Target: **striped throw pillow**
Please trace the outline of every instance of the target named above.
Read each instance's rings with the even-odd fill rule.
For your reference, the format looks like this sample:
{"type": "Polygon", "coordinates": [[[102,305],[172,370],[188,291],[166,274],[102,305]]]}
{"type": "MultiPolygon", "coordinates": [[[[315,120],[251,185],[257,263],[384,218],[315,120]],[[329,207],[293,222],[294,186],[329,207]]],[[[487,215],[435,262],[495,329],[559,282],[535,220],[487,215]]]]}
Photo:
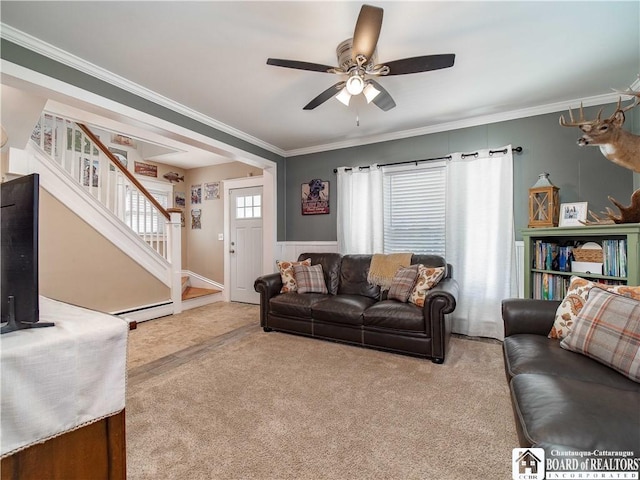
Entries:
{"type": "Polygon", "coordinates": [[[294,265],[311,265],[311,259],[309,258],[299,262],[283,261],[277,260],[276,264],[280,272],[282,283],[282,287],[280,293],[288,293],[297,291],[297,285],[294,273],[294,265]]]}
{"type": "Polygon", "coordinates": [[[640,382],[640,302],[636,300],[597,288],[592,288],[589,293],[588,299],[578,315],[571,331],[560,344],[562,348],[586,355],[618,371],[636,382],[640,382]]]}
{"type": "Polygon", "coordinates": [[[410,266],[398,269],[392,280],[391,286],[388,292],[387,299],[391,300],[395,300],[406,303],[417,280],[419,264],[415,264],[410,266]]]}
{"type": "Polygon", "coordinates": [[[294,269],[297,286],[297,290],[299,294],[308,293],[318,293],[327,294],[328,292],[324,278],[322,266],[318,264],[309,266],[301,265],[294,265],[294,269]]]}

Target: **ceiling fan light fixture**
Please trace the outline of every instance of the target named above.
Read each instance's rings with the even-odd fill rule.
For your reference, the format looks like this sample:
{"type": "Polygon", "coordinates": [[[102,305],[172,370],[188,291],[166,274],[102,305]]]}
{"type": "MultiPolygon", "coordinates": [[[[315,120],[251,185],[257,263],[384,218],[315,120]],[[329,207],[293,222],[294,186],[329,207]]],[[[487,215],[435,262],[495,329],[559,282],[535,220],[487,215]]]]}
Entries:
{"type": "Polygon", "coordinates": [[[351,95],[347,90],[345,86],[338,94],[334,97],[346,106],[349,106],[351,95]]]}
{"type": "Polygon", "coordinates": [[[366,97],[367,103],[371,103],[381,92],[372,85],[374,84],[368,83],[364,89],[363,92],[364,96],[366,97]]]}
{"type": "Polygon", "coordinates": [[[365,86],[364,79],[356,72],[350,76],[346,83],[346,90],[352,95],[359,95],[363,90],[365,86]]]}

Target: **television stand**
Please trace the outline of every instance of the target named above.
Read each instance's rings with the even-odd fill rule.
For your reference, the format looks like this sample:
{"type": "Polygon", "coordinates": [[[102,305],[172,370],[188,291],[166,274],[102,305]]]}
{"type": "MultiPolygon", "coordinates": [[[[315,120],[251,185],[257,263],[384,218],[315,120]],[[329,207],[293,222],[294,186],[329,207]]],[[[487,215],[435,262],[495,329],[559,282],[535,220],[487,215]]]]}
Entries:
{"type": "Polygon", "coordinates": [[[0,334],[3,334],[23,329],[48,327],[56,324],[52,322],[23,322],[16,319],[15,312],[15,300],[14,296],[8,296],[8,308],[9,312],[8,321],[6,325],[2,326],[0,330],[0,334]]]}

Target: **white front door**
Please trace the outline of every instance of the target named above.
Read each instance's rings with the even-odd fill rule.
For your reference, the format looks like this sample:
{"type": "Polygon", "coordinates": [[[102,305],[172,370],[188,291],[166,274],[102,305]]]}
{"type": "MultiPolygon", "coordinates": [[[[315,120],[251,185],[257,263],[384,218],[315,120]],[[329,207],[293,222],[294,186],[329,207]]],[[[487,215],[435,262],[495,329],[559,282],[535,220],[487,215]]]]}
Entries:
{"type": "Polygon", "coordinates": [[[229,246],[230,268],[230,301],[259,304],[259,294],[255,292],[253,286],[256,278],[262,274],[263,258],[263,214],[262,187],[251,187],[230,190],[229,200],[230,235],[229,246]]]}

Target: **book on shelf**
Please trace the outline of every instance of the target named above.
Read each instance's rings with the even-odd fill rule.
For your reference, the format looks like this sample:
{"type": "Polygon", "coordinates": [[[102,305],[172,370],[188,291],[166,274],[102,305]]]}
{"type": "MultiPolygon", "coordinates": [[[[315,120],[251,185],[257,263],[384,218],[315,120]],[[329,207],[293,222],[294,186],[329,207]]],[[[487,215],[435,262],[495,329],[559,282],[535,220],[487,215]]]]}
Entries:
{"type": "Polygon", "coordinates": [[[625,239],[606,239],[602,241],[603,251],[603,274],[608,276],[623,277],[627,277],[627,248],[625,239]]]}
{"type": "MultiPolygon", "coordinates": [[[[533,268],[540,270],[550,270],[562,272],[570,272],[573,258],[573,249],[580,245],[578,242],[563,245],[538,239],[534,243],[533,268]]],[[[627,243],[625,239],[606,239],[602,241],[603,259],[603,274],[607,276],[622,277],[626,277],[628,273],[627,266],[627,243]]]]}
{"type": "MultiPolygon", "coordinates": [[[[550,273],[533,272],[532,277],[532,298],[546,300],[561,300],[565,297],[570,284],[572,275],[569,276],[550,273]]],[[[592,280],[595,282],[608,285],[619,285],[624,284],[624,281],[598,278],[592,280]]]]}

